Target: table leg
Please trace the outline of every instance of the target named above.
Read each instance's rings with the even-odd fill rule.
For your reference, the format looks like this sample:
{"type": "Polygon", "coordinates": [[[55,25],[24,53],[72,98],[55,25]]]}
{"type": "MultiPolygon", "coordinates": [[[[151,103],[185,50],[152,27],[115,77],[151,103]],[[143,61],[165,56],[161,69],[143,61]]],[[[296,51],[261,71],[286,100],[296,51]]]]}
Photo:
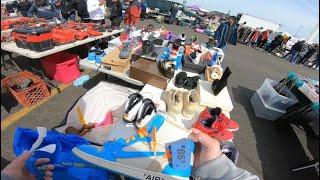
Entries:
{"type": "Polygon", "coordinates": [[[8,54],[11,62],[18,70],[19,71],[21,72],[22,70],[21,69],[16,63],[12,56],[12,53],[9,52],[8,54]]]}
{"type": "Polygon", "coordinates": [[[6,55],[6,53],[9,57],[9,62],[16,67],[17,71],[21,72],[22,70],[15,61],[15,60],[12,56],[12,52],[3,51],[2,49],[1,54],[1,56],[3,61],[5,70],[9,69],[6,67],[6,61],[4,56],[6,55]],[[2,54],[4,53],[4,55],[2,54]]]}

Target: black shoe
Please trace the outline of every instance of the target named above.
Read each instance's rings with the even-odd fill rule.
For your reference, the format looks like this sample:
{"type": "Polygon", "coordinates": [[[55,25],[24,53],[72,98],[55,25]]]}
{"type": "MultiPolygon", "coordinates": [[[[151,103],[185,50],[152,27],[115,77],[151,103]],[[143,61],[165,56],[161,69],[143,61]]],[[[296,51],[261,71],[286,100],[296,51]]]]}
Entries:
{"type": "Polygon", "coordinates": [[[174,85],[179,88],[182,88],[184,85],[185,81],[187,77],[187,73],[185,72],[181,72],[176,75],[174,85]]]}
{"type": "Polygon", "coordinates": [[[154,40],[144,40],[142,43],[142,51],[143,55],[148,55],[153,53],[155,48],[154,44],[154,40]]]}
{"type": "Polygon", "coordinates": [[[221,79],[216,82],[216,79],[212,84],[212,89],[214,93],[215,96],[219,94],[223,88],[227,86],[227,81],[232,72],[231,71],[228,66],[223,73],[222,77],[221,78],[221,79]]]}
{"type": "Polygon", "coordinates": [[[196,88],[198,84],[198,80],[201,79],[199,76],[195,76],[193,77],[189,77],[185,78],[183,86],[183,88],[189,90],[194,89],[196,88]]]}
{"type": "Polygon", "coordinates": [[[161,74],[165,76],[166,78],[170,79],[174,77],[175,67],[175,66],[172,62],[163,60],[163,61],[158,62],[158,68],[161,74]]]}
{"type": "Polygon", "coordinates": [[[125,104],[125,110],[123,116],[123,120],[130,123],[136,121],[137,115],[137,113],[139,109],[142,104],[143,99],[142,95],[137,93],[132,93],[134,94],[129,95],[128,99],[125,104]]]}
{"type": "Polygon", "coordinates": [[[143,127],[147,124],[148,124],[151,119],[155,114],[157,112],[156,107],[153,101],[147,98],[142,101],[142,105],[140,107],[138,111],[136,120],[134,124],[137,129],[139,129],[143,127]]]}

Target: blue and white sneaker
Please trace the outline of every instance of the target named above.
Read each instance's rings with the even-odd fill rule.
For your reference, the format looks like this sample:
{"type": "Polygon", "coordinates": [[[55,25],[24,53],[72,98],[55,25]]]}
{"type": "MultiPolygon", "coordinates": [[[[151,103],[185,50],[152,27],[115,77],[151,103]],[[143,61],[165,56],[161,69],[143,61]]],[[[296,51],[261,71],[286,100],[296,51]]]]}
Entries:
{"type": "Polygon", "coordinates": [[[192,141],[187,139],[166,144],[166,148],[161,148],[167,152],[161,151],[153,151],[149,148],[145,150],[139,146],[133,147],[137,144],[151,144],[153,141],[153,130],[159,131],[165,122],[165,115],[157,114],[144,126],[137,130],[137,133],[129,138],[121,138],[115,141],[108,141],[103,144],[103,147],[99,147],[91,145],[81,145],[76,147],[72,150],[75,155],[88,162],[111,171],[138,179],[156,178],[165,179],[188,179],[191,174],[192,164],[192,156],[194,145],[192,141]],[[155,162],[156,165],[158,159],[165,159],[160,169],[155,170],[148,168],[151,163],[149,162],[155,162]],[[145,168],[140,167],[141,164],[146,164],[145,168]]]}

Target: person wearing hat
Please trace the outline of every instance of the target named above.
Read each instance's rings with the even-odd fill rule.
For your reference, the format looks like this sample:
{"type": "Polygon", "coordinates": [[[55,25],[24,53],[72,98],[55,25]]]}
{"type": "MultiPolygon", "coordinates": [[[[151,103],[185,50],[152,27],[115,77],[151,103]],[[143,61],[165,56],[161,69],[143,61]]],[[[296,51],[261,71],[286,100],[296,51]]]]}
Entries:
{"type": "Polygon", "coordinates": [[[224,23],[220,24],[216,31],[215,30],[214,38],[216,41],[217,46],[218,44],[218,48],[221,48],[222,50],[226,49],[228,44],[231,44],[236,45],[237,41],[237,32],[236,17],[232,16],[231,16],[227,22],[222,22],[224,23]]]}

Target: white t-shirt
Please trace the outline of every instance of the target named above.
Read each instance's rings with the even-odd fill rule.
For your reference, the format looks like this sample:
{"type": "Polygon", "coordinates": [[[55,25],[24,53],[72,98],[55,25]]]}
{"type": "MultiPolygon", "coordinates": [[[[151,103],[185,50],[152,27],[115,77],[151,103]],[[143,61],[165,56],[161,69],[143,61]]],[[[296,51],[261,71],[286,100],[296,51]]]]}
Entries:
{"type": "Polygon", "coordinates": [[[106,13],[105,5],[103,5],[99,6],[99,4],[100,0],[87,0],[87,9],[91,20],[103,20],[105,17],[105,11],[106,13]]]}

